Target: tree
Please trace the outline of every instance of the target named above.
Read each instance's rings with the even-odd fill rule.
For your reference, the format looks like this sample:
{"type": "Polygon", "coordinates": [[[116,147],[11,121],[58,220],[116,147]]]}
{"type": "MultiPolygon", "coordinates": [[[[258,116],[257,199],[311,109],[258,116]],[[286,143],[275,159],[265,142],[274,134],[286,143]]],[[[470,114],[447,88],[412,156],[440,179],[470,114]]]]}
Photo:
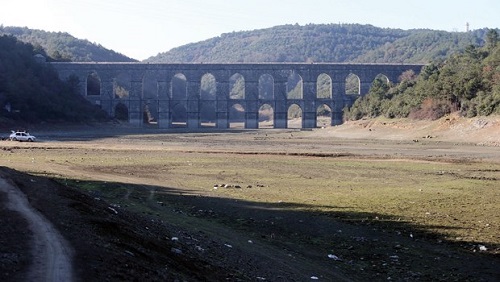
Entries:
{"type": "Polygon", "coordinates": [[[495,48],[497,44],[499,39],[499,35],[498,33],[495,29],[491,29],[487,32],[486,37],[486,48],[490,51],[495,48]]]}

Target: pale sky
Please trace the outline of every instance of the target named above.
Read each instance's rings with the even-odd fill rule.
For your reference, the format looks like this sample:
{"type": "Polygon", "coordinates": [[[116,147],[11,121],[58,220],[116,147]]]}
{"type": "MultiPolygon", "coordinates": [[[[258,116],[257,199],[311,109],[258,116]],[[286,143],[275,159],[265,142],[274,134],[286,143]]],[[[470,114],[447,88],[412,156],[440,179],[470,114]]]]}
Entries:
{"type": "Polygon", "coordinates": [[[0,24],[7,26],[18,26],[49,31],[67,32],[80,39],[86,39],[133,58],[142,60],[182,45],[200,41],[235,31],[240,31],[267,28],[278,25],[291,24],[310,24],[349,23],[370,24],[378,27],[407,29],[422,28],[451,31],[465,31],[467,21],[471,30],[482,28],[500,28],[500,0],[449,0],[317,0],[175,0],[0,0],[0,24]]]}

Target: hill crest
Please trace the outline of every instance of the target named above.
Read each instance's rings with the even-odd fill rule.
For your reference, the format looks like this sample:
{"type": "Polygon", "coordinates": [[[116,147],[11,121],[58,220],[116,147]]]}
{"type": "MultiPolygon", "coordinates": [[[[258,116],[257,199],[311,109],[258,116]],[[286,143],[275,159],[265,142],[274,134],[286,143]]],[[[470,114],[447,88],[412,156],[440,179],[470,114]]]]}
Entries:
{"type": "Polygon", "coordinates": [[[210,39],[178,47],[149,58],[145,62],[171,63],[188,62],[220,63],[239,62],[336,62],[365,63],[409,63],[426,64],[435,59],[443,59],[455,52],[464,50],[468,45],[481,45],[485,43],[483,39],[487,29],[482,29],[469,32],[451,32],[422,29],[405,30],[399,29],[381,28],[370,25],[352,24],[310,24],[301,26],[302,25],[282,25],[264,29],[226,33],[210,39]]]}
{"type": "Polygon", "coordinates": [[[79,39],[66,32],[51,32],[23,27],[0,26],[0,35],[11,35],[23,42],[32,44],[35,49],[54,60],[61,61],[89,62],[96,61],[119,62],[133,62],[138,61],[122,54],[106,48],[99,44],[91,42],[85,39],[79,39]]]}

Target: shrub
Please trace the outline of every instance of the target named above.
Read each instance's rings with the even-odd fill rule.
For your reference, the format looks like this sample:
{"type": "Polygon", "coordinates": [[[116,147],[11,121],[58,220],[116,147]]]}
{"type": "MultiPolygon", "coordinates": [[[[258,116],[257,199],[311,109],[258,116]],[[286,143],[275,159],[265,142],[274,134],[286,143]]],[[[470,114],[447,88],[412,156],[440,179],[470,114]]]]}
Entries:
{"type": "Polygon", "coordinates": [[[457,111],[458,109],[457,105],[452,103],[449,101],[442,100],[438,100],[431,98],[427,98],[421,103],[420,107],[410,112],[409,118],[416,119],[436,120],[454,111],[457,111]]]}

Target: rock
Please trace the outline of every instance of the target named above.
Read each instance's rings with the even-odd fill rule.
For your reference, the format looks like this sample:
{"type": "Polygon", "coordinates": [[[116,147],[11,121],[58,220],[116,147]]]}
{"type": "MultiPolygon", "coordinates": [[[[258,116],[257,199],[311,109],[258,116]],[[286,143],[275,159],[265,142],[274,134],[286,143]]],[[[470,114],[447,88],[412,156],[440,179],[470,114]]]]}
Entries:
{"type": "Polygon", "coordinates": [[[133,257],[135,257],[134,253],[130,252],[132,251],[125,250],[124,252],[129,255],[133,257]]]}
{"type": "Polygon", "coordinates": [[[177,254],[182,254],[183,253],[182,250],[175,248],[171,248],[171,252],[177,254]]]}
{"type": "Polygon", "coordinates": [[[336,261],[340,261],[341,259],[337,256],[333,254],[328,254],[328,258],[332,259],[336,261]]]}

